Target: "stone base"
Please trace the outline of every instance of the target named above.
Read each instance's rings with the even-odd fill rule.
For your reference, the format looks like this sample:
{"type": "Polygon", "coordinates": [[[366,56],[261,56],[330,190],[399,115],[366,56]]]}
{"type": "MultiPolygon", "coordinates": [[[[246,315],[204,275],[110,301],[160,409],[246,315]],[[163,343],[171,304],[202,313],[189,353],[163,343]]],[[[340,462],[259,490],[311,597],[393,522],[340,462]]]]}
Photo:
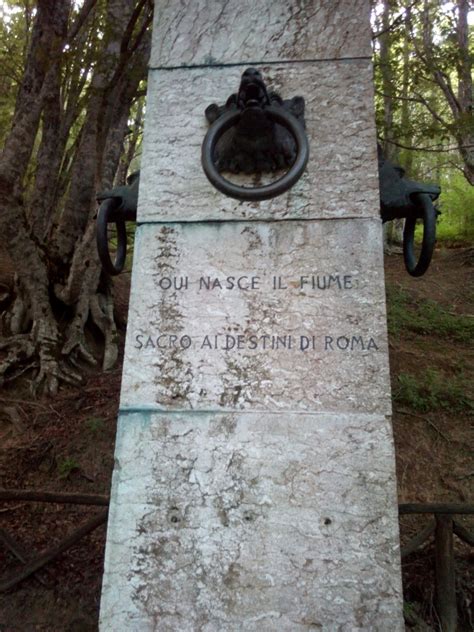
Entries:
{"type": "Polygon", "coordinates": [[[390,424],[383,415],[353,414],[165,412],[122,412],[119,422],[107,544],[101,615],[101,631],[204,631],[208,632],[321,630],[329,632],[363,630],[372,631],[403,630],[394,464],[390,424]]]}

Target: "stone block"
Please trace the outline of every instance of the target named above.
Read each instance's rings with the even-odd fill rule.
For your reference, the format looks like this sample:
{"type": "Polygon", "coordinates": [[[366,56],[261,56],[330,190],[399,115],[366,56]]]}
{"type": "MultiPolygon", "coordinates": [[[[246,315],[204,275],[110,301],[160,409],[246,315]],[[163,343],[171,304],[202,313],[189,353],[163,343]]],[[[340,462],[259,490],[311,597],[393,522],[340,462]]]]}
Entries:
{"type": "Polygon", "coordinates": [[[121,401],[122,408],[268,410],[390,412],[390,402],[380,220],[362,220],[146,224],[137,230],[121,401]]]}
{"type": "Polygon", "coordinates": [[[370,6],[367,0],[336,1],[332,0],[307,0],[303,2],[292,2],[285,0],[193,0],[193,8],[183,3],[179,7],[174,0],[155,0],[154,44],[150,63],[152,67],[168,67],[244,63],[250,64],[281,61],[371,57],[370,38],[370,6]]]}
{"type": "MultiPolygon", "coordinates": [[[[228,197],[216,190],[207,179],[201,167],[201,145],[208,128],[204,113],[206,107],[213,102],[223,104],[231,94],[237,91],[245,66],[150,71],[149,94],[146,117],[138,216],[139,222],[256,219],[304,219],[350,217],[378,217],[380,212],[374,118],[371,63],[366,60],[259,66],[268,85],[286,98],[304,96],[306,104],[306,129],[309,140],[310,158],[304,174],[288,193],[262,202],[242,202],[228,197]]],[[[267,182],[271,176],[237,176],[229,178],[245,187],[267,182]]]]}
{"type": "Polygon", "coordinates": [[[121,414],[119,423],[104,576],[104,595],[101,614],[101,632],[166,632],[223,632],[289,632],[316,630],[324,632],[363,630],[373,632],[402,631],[397,516],[390,425],[383,416],[280,413],[140,413],[121,414]]]}

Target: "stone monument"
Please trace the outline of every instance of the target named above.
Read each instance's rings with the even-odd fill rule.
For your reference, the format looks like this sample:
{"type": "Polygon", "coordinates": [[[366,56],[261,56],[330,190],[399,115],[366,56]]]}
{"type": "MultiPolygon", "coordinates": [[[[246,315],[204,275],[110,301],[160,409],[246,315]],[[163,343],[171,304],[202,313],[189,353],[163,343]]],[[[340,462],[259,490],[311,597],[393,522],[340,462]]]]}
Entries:
{"type": "Polygon", "coordinates": [[[390,398],[382,246],[374,120],[368,0],[337,1],[264,0],[250,4],[240,0],[156,1],[153,48],[150,69],[130,307],[108,531],[101,611],[101,631],[304,631],[403,630],[394,457],[390,418],[390,398]],[[310,157],[304,175],[286,194],[261,202],[238,201],[220,193],[207,180],[200,163],[201,145],[208,126],[203,110],[213,102],[222,103],[236,91],[243,71],[252,64],[283,97],[303,96],[310,157]]]}

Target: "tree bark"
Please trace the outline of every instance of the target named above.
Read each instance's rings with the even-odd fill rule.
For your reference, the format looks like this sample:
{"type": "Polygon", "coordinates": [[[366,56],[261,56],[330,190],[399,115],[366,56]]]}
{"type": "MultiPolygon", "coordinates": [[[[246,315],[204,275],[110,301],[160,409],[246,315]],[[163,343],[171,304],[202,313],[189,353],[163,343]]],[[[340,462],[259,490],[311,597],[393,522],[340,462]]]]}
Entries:
{"type": "MultiPolygon", "coordinates": [[[[390,20],[391,0],[383,0],[382,25],[382,32],[379,38],[380,48],[380,67],[382,80],[383,102],[384,107],[383,130],[383,151],[385,158],[393,162],[397,162],[397,153],[395,144],[393,142],[393,112],[394,96],[395,92],[393,74],[391,64],[391,39],[390,20]]],[[[390,254],[392,244],[399,245],[402,241],[403,222],[397,221],[386,222],[383,226],[385,251],[390,254]]]]}
{"type": "Polygon", "coordinates": [[[66,265],[70,260],[77,241],[83,235],[87,224],[95,212],[95,192],[101,188],[103,150],[108,131],[104,126],[108,93],[114,92],[112,83],[122,54],[122,39],[133,11],[133,0],[110,0],[107,11],[107,27],[105,35],[104,49],[100,57],[92,78],[88,107],[79,145],[72,170],[69,193],[61,219],[53,237],[54,244],[53,257],[66,265]]]}
{"type": "Polygon", "coordinates": [[[32,233],[39,242],[43,245],[52,210],[52,206],[55,198],[55,184],[58,178],[64,146],[61,142],[61,137],[58,133],[61,123],[60,76],[60,65],[58,59],[50,69],[44,83],[43,90],[44,107],[43,112],[41,142],[37,157],[37,167],[32,198],[30,204],[29,223],[32,233]]]}
{"type": "MultiPolygon", "coordinates": [[[[39,0],[36,18],[24,77],[18,93],[12,127],[0,160],[0,234],[13,261],[22,285],[28,293],[31,301],[31,316],[33,323],[30,335],[38,349],[39,361],[37,383],[45,386],[45,390],[55,392],[57,388],[57,364],[55,356],[58,336],[57,325],[50,305],[48,291],[49,282],[44,255],[28,229],[22,193],[23,181],[36,138],[42,107],[42,92],[49,63],[60,55],[65,38],[70,5],[69,0],[39,0]]],[[[25,341],[19,344],[16,339],[12,345],[11,354],[25,352],[25,341]]],[[[0,377],[5,371],[4,364],[0,369],[0,377]]]]}
{"type": "Polygon", "coordinates": [[[124,185],[126,182],[126,178],[132,162],[136,155],[137,150],[142,133],[143,118],[144,110],[144,99],[140,98],[138,102],[137,111],[132,132],[126,139],[125,145],[126,149],[120,160],[119,165],[114,178],[114,186],[124,185]]]}
{"type": "MultiPolygon", "coordinates": [[[[410,132],[410,104],[409,95],[410,69],[409,65],[410,55],[410,34],[409,27],[411,12],[411,5],[407,4],[405,9],[406,11],[405,28],[403,46],[403,59],[402,82],[401,124],[401,128],[403,132],[402,142],[407,146],[411,146],[413,141],[410,132]]],[[[410,173],[412,164],[412,151],[407,150],[404,154],[403,166],[409,174],[410,173]]]]}
{"type": "Polygon", "coordinates": [[[385,158],[392,161],[396,158],[396,150],[394,145],[390,141],[394,139],[392,134],[393,126],[393,99],[394,95],[393,76],[390,57],[391,42],[390,21],[390,11],[391,5],[390,0],[383,0],[382,25],[382,33],[379,38],[380,48],[380,67],[382,80],[383,102],[384,107],[383,130],[383,137],[384,139],[383,150],[385,158]]]}
{"type": "Polygon", "coordinates": [[[456,632],[457,626],[457,612],[455,582],[455,573],[453,543],[453,521],[451,516],[447,515],[436,515],[435,553],[436,589],[436,603],[438,614],[440,620],[442,632],[456,632]]]}
{"type": "Polygon", "coordinates": [[[456,65],[457,93],[453,87],[450,74],[444,71],[437,62],[433,54],[434,44],[432,34],[430,7],[429,0],[425,0],[423,11],[423,55],[427,68],[433,79],[442,92],[449,107],[455,125],[449,126],[439,118],[438,119],[455,138],[464,164],[464,175],[470,184],[474,186],[474,135],[472,122],[473,100],[472,62],[469,49],[468,32],[468,20],[469,0],[457,0],[457,11],[456,36],[458,47],[458,61],[456,65]]]}
{"type": "Polygon", "coordinates": [[[92,0],[87,0],[75,16],[67,33],[72,0],[39,0],[31,37],[31,44],[23,80],[19,90],[13,122],[0,162],[0,230],[16,270],[15,298],[6,321],[9,335],[1,345],[4,352],[0,366],[0,383],[28,370],[36,370],[33,385],[51,393],[56,392],[60,381],[78,381],[83,360],[88,363],[97,362],[86,344],[85,330],[91,319],[103,334],[105,343],[103,366],[109,369],[117,359],[117,334],[113,314],[112,282],[102,274],[96,251],[95,230],[96,192],[111,185],[119,162],[131,104],[146,73],[149,48],[149,28],[152,7],[148,0],[108,0],[105,9],[92,0]],[[36,172],[32,181],[27,178],[41,120],[41,142],[35,156],[36,172]],[[94,69],[89,89],[85,88],[92,65],[94,69]],[[99,22],[104,37],[97,36],[99,22]],[[70,130],[74,130],[75,139],[71,142],[70,130]]]}
{"type": "Polygon", "coordinates": [[[474,186],[474,136],[473,113],[473,89],[472,66],[472,57],[469,48],[468,14],[470,6],[469,0],[458,0],[457,7],[458,12],[457,31],[457,40],[459,48],[458,83],[459,123],[461,133],[458,135],[457,139],[461,155],[464,161],[464,171],[466,179],[474,186]]]}
{"type": "Polygon", "coordinates": [[[64,539],[55,547],[48,550],[39,556],[26,564],[15,576],[8,580],[4,580],[0,582],[0,593],[8,590],[31,575],[44,566],[57,558],[82,538],[93,531],[99,526],[107,522],[108,508],[98,513],[92,518],[64,539]]]}
{"type": "MultiPolygon", "coordinates": [[[[63,286],[58,284],[55,288],[56,295],[67,304],[76,304],[74,317],[67,330],[63,354],[68,355],[76,348],[82,358],[92,363],[93,357],[87,346],[84,333],[85,324],[90,315],[104,337],[105,345],[102,365],[104,370],[110,369],[115,363],[118,356],[118,338],[113,313],[112,285],[106,282],[102,283],[103,292],[96,294],[101,276],[101,269],[97,255],[95,239],[95,220],[89,212],[88,223],[82,238],[77,241],[67,281],[63,286]]],[[[96,156],[100,168],[95,180],[100,181],[100,188],[106,188],[112,185],[123,148],[123,142],[127,127],[128,116],[133,99],[141,80],[145,76],[151,41],[149,30],[143,33],[127,72],[126,81],[122,78],[104,95],[104,100],[108,105],[102,117],[101,135],[106,135],[102,145],[101,157],[96,156]]],[[[64,229],[60,236],[66,235],[64,229]]]]}

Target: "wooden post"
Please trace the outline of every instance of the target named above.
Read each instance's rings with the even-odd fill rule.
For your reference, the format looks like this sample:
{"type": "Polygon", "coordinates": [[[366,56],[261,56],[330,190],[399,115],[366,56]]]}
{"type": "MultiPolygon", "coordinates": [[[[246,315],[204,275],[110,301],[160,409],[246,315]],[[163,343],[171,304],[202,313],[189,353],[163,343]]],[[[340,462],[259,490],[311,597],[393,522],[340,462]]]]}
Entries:
{"type": "Polygon", "coordinates": [[[455,572],[453,548],[453,520],[451,515],[436,515],[435,550],[436,599],[436,606],[441,625],[442,632],[456,632],[457,626],[457,613],[455,583],[455,572]]]}

